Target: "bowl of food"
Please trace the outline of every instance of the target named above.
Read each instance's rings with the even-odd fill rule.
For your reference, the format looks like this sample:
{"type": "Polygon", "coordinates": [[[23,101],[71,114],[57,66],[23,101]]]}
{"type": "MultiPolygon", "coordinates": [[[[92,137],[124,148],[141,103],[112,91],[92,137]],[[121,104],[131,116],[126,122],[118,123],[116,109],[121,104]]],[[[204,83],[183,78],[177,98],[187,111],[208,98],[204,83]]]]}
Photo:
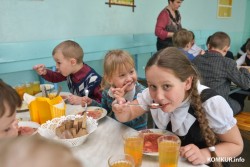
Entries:
{"type": "Polygon", "coordinates": [[[85,142],[88,136],[97,129],[97,125],[98,125],[96,120],[92,118],[87,116],[86,113],[83,116],[79,115],[73,115],[63,116],[59,118],[55,118],[46,122],[39,127],[38,132],[41,136],[51,139],[53,139],[70,147],[80,146],[84,141],[85,142]]]}
{"type": "Polygon", "coordinates": [[[143,154],[151,156],[158,156],[158,146],[157,139],[162,136],[168,134],[173,134],[173,133],[166,130],[156,129],[144,129],[146,130],[142,130],[139,132],[143,133],[144,138],[143,153],[143,154]]]}
{"type": "Polygon", "coordinates": [[[35,122],[29,121],[19,121],[18,124],[18,136],[26,136],[33,135],[37,133],[38,129],[40,126],[41,125],[35,122]]]}

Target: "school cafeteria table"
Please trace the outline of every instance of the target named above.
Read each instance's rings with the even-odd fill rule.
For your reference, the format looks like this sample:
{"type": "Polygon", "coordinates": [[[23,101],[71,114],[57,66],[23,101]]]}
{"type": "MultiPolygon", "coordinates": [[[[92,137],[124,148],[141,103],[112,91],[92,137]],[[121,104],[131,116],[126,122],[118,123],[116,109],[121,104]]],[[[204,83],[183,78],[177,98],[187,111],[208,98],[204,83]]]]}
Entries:
{"type": "MultiPolygon", "coordinates": [[[[119,122],[107,116],[98,121],[98,128],[94,132],[89,135],[87,139],[82,145],[72,148],[74,155],[82,162],[84,167],[108,167],[107,161],[110,156],[116,154],[123,154],[123,145],[122,134],[123,134],[129,131],[134,131],[134,129],[130,128],[119,122]]],[[[143,155],[142,167],[158,167],[158,156],[153,156],[143,155]]],[[[195,166],[188,162],[184,159],[180,158],[178,165],[180,167],[193,167],[195,166]]],[[[69,114],[73,112],[73,110],[79,110],[80,106],[67,105],[66,113],[69,114]]],[[[18,113],[17,115],[18,117],[23,116],[27,117],[29,115],[29,111],[24,113],[18,113]]],[[[208,165],[198,165],[197,167],[205,167],[208,165]]]]}
{"type": "MultiPolygon", "coordinates": [[[[116,154],[123,154],[123,145],[122,134],[123,134],[129,131],[133,131],[133,129],[122,124],[111,118],[106,116],[98,122],[99,124],[97,130],[90,134],[85,143],[79,146],[72,149],[74,154],[81,160],[85,167],[108,167],[107,161],[110,156],[116,154]]],[[[158,167],[158,156],[153,156],[143,155],[142,167],[158,167]]],[[[192,167],[195,166],[191,164],[184,159],[180,159],[178,165],[180,167],[192,167]]],[[[208,165],[199,165],[195,167],[205,167],[208,165]]]]}
{"type": "Polygon", "coordinates": [[[235,93],[246,95],[250,96],[250,90],[245,90],[235,85],[231,85],[229,95],[235,93]]]}

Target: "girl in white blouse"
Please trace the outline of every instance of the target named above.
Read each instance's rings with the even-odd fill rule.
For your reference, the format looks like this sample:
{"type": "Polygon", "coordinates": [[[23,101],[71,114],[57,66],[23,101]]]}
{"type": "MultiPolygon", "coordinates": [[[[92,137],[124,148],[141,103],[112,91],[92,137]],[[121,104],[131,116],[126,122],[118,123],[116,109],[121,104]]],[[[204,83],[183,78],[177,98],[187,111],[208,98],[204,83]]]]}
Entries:
{"type": "MultiPolygon", "coordinates": [[[[180,151],[180,155],[195,165],[200,164],[206,164],[213,165],[209,162],[209,158],[218,156],[221,157],[236,157],[243,151],[243,143],[241,135],[236,124],[236,120],[233,116],[233,112],[229,105],[224,98],[211,89],[202,85],[198,81],[198,76],[197,72],[191,63],[182,52],[175,48],[169,47],[151,57],[148,62],[145,69],[148,88],[138,95],[136,100],[132,101],[133,104],[140,104],[140,106],[129,105],[124,99],[120,98],[115,101],[112,108],[115,113],[116,117],[119,121],[124,122],[131,120],[149,111],[151,112],[154,121],[157,127],[161,129],[166,129],[173,132],[180,137],[182,145],[180,151]],[[159,104],[160,108],[154,109],[147,107],[153,102],[159,104]]],[[[222,166],[220,162],[217,161],[212,164],[222,166]]],[[[227,166],[227,164],[223,162],[223,166],[227,166]]]]}

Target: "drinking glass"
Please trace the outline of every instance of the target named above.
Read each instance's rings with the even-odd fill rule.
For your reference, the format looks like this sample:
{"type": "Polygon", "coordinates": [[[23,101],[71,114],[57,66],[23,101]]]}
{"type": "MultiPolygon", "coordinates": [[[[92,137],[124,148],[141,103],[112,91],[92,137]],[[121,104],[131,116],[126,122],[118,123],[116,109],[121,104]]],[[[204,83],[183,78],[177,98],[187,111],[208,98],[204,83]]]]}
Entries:
{"type": "Polygon", "coordinates": [[[109,167],[135,167],[134,161],[132,156],[131,156],[127,154],[115,154],[117,155],[113,155],[108,159],[108,163],[109,167]]]}
{"type": "Polygon", "coordinates": [[[31,84],[30,83],[26,83],[25,86],[25,92],[31,95],[35,94],[33,92],[33,88],[31,84]]]}
{"type": "Polygon", "coordinates": [[[40,92],[41,92],[40,87],[40,82],[39,81],[35,81],[32,83],[33,91],[34,95],[40,92]]]}
{"type": "Polygon", "coordinates": [[[162,167],[177,167],[178,165],[179,151],[181,142],[178,136],[171,134],[170,135],[166,135],[159,137],[157,141],[158,141],[159,160],[159,166],[162,167]]]}
{"type": "Polygon", "coordinates": [[[25,84],[20,84],[16,86],[15,89],[16,91],[19,95],[22,100],[23,100],[23,96],[25,92],[26,89],[25,84]]]}
{"type": "Polygon", "coordinates": [[[132,132],[128,132],[123,135],[124,147],[124,153],[132,156],[135,162],[135,167],[140,167],[142,163],[143,147],[144,137],[143,139],[143,134],[137,131],[130,131],[132,132]]]}

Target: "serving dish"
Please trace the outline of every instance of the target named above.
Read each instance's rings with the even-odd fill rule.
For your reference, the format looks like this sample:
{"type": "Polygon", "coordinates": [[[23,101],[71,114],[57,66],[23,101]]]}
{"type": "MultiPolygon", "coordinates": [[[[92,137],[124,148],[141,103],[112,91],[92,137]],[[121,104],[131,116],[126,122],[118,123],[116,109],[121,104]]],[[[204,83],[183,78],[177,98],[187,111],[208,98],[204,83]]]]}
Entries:
{"type": "Polygon", "coordinates": [[[67,120],[74,120],[77,118],[81,118],[84,116],[76,115],[70,115],[66,116],[63,116],[59,118],[55,118],[51,120],[50,120],[43,124],[38,128],[38,133],[42,136],[46,138],[52,139],[64,144],[70,147],[73,147],[78,146],[85,142],[88,136],[97,129],[97,126],[98,124],[96,120],[90,117],[87,117],[86,122],[87,127],[86,129],[88,134],[87,134],[83,136],[70,139],[63,139],[59,138],[56,134],[56,128],[60,126],[62,122],[66,121],[67,120]]]}

